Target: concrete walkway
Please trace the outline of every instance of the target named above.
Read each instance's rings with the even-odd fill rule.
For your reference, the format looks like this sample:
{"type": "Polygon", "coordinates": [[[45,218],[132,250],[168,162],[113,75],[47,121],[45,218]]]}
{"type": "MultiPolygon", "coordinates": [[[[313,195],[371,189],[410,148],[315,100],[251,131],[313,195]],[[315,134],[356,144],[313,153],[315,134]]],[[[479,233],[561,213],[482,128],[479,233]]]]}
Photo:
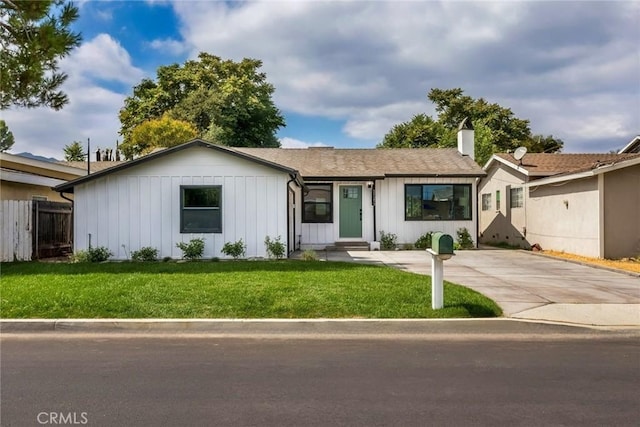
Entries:
{"type": "MultiPolygon", "coordinates": [[[[491,298],[501,306],[505,316],[513,318],[589,325],[623,327],[640,327],[640,277],[632,275],[551,258],[525,251],[493,249],[457,251],[455,256],[444,263],[444,279],[473,289],[491,298]]],[[[320,252],[321,256],[329,260],[382,264],[420,274],[431,275],[431,257],[424,251],[352,251],[348,252],[320,252]]]]}

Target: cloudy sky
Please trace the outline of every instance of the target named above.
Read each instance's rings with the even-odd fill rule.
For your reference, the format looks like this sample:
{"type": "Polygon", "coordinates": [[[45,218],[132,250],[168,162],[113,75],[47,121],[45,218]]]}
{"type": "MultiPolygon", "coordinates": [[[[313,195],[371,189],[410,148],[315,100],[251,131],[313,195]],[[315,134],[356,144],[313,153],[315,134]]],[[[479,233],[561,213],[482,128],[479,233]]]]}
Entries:
{"type": "Polygon", "coordinates": [[[300,147],[323,144],[338,147],[374,147],[391,127],[419,113],[435,114],[425,95],[432,88],[463,88],[466,94],[511,108],[518,117],[529,119],[534,133],[551,134],[565,140],[565,152],[605,152],[625,146],[640,130],[640,2],[609,1],[605,2],[525,1],[504,2],[414,1],[291,1],[240,2],[151,0],[147,1],[80,1],[80,18],[75,27],[83,36],[83,44],[60,64],[70,76],[64,87],[71,101],[62,111],[13,109],[0,113],[17,139],[12,153],[25,152],[62,158],[62,148],[71,141],[91,139],[93,147],[113,147],[119,136],[118,111],[134,86],[144,77],[154,77],[157,66],[183,62],[203,51],[234,61],[247,57],[262,59],[268,80],[275,86],[274,100],[286,118],[287,126],[278,133],[284,147],[300,147]]]}

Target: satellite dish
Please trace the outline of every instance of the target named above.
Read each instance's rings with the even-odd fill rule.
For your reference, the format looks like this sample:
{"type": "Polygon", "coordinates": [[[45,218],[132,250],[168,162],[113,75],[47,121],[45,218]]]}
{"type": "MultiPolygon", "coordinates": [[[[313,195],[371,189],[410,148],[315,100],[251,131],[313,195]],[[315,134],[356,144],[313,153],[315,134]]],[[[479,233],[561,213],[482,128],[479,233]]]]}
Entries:
{"type": "Polygon", "coordinates": [[[513,155],[516,160],[520,161],[524,156],[527,152],[527,149],[528,148],[520,146],[522,147],[517,148],[514,153],[513,155]]]}

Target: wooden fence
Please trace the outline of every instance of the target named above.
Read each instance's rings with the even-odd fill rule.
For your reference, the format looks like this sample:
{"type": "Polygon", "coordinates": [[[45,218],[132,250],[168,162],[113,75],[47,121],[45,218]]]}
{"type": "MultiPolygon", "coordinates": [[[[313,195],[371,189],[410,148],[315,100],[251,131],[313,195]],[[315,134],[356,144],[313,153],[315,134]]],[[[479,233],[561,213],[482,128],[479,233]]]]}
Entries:
{"type": "Polygon", "coordinates": [[[31,201],[5,200],[0,203],[0,223],[1,231],[0,260],[4,262],[9,261],[24,261],[54,257],[64,256],[70,253],[73,245],[72,220],[72,205],[68,203],[41,201],[31,201]]]}
{"type": "Polygon", "coordinates": [[[33,206],[33,201],[3,200],[0,205],[0,224],[2,232],[0,250],[0,260],[4,262],[7,261],[27,261],[32,259],[33,251],[33,216],[32,212],[33,206]]]}

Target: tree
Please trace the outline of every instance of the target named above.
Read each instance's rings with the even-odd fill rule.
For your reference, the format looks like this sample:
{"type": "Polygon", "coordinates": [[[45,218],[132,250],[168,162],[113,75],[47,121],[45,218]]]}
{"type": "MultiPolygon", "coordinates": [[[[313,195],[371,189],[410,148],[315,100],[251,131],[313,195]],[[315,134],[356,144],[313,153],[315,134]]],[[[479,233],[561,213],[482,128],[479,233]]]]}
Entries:
{"type": "Polygon", "coordinates": [[[166,114],[159,119],[152,119],[142,123],[134,128],[129,138],[119,146],[126,159],[131,159],[137,155],[146,154],[159,147],[170,147],[184,143],[197,137],[198,133],[196,129],[191,123],[173,119],[166,114]]]}
{"type": "Polygon", "coordinates": [[[68,76],[58,70],[58,60],[69,54],[71,50],[80,44],[81,34],[70,31],[70,25],[79,18],[78,9],[71,3],[64,0],[4,0],[0,5],[0,87],[0,109],[5,109],[13,105],[30,108],[45,106],[59,111],[68,101],[68,96],[59,89],[68,76]]]}
{"type": "Polygon", "coordinates": [[[84,151],[83,144],[79,141],[75,141],[67,145],[63,148],[65,161],[71,162],[72,161],[85,161],[87,155],[84,151]]]}
{"type": "Polygon", "coordinates": [[[15,142],[14,135],[9,129],[4,120],[0,120],[0,152],[4,152],[12,148],[15,142]]]}
{"type": "Polygon", "coordinates": [[[225,60],[207,53],[200,53],[197,60],[186,61],[182,66],[176,64],[158,67],[156,80],[145,79],[138,85],[133,88],[133,95],[125,99],[125,105],[120,111],[121,128],[120,133],[124,139],[123,144],[133,145],[130,140],[136,127],[148,120],[160,118],[167,113],[171,118],[191,123],[200,137],[229,146],[268,147],[279,147],[279,142],[275,135],[276,131],[285,124],[281,113],[275,106],[271,98],[275,88],[266,81],[266,75],[258,71],[262,65],[261,61],[246,58],[239,62],[225,60]]]}
{"type": "Polygon", "coordinates": [[[470,117],[475,128],[476,144],[476,161],[483,165],[495,152],[511,152],[520,146],[526,146],[530,152],[556,152],[562,149],[563,141],[549,136],[545,137],[532,135],[528,120],[517,118],[510,109],[494,103],[489,103],[482,98],[474,99],[464,94],[462,88],[447,89],[432,89],[428,95],[428,99],[435,104],[437,119],[423,114],[416,115],[413,119],[395,126],[385,135],[383,140],[378,146],[379,148],[453,147],[457,146],[457,126],[466,117],[470,117]]]}

